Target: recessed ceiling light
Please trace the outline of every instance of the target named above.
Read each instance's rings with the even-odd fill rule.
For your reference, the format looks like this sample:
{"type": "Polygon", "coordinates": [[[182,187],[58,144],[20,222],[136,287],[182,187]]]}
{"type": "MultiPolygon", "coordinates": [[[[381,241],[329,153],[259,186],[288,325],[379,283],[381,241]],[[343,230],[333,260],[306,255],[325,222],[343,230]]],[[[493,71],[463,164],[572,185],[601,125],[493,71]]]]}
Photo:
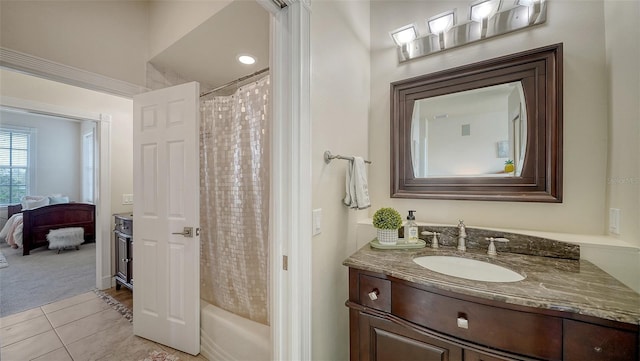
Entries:
{"type": "Polygon", "coordinates": [[[256,61],[257,60],[253,57],[248,55],[241,55],[238,57],[238,61],[244,64],[250,65],[255,63],[256,61]]]}

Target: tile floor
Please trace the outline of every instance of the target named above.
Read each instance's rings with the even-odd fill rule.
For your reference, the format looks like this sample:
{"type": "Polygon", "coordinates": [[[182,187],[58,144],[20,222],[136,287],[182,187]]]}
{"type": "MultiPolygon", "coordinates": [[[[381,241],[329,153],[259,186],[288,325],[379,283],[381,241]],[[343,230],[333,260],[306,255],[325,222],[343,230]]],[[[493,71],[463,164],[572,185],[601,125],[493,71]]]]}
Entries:
{"type": "Polygon", "coordinates": [[[207,361],[201,355],[195,357],[134,335],[132,324],[93,292],[83,294],[16,314],[0,318],[0,361],[11,361],[43,360],[50,361],[107,360],[111,361],[142,360],[152,351],[163,351],[178,356],[180,361],[207,361]]]}

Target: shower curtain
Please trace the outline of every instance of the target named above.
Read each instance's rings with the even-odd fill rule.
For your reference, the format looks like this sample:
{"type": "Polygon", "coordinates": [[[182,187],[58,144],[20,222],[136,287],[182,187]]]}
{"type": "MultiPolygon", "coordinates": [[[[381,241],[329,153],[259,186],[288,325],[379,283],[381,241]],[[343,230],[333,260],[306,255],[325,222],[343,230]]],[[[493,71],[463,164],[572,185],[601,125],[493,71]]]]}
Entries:
{"type": "Polygon", "coordinates": [[[201,176],[200,192],[201,196],[201,297],[209,303],[246,318],[268,325],[268,288],[269,272],[268,268],[269,160],[269,75],[238,89],[233,95],[201,100],[200,158],[201,176]]]}

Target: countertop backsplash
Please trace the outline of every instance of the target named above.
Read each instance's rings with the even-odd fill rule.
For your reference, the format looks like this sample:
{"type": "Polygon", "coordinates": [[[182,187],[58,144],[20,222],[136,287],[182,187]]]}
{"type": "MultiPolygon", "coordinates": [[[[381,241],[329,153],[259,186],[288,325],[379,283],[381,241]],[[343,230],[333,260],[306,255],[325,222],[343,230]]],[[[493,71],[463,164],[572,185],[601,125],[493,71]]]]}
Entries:
{"type": "MultiPolygon", "coordinates": [[[[492,237],[496,238],[500,237],[509,239],[508,243],[494,242],[498,252],[502,252],[576,260],[580,259],[580,246],[575,244],[533,236],[514,233],[477,228],[466,226],[466,247],[470,249],[487,250],[490,242],[484,238],[492,237]]],[[[432,236],[421,235],[423,231],[436,232],[441,234],[438,237],[438,242],[440,246],[456,248],[458,241],[458,237],[459,231],[457,226],[419,226],[419,237],[427,242],[427,247],[431,247],[431,242],[432,236]]],[[[403,228],[400,228],[400,237],[403,238],[403,228]]]]}

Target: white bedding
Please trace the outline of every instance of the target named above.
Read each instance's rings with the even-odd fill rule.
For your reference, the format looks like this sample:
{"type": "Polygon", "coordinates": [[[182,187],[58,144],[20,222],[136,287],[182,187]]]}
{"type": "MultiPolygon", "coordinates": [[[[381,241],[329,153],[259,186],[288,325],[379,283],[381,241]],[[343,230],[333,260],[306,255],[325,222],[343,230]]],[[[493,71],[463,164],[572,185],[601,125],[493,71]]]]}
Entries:
{"type": "Polygon", "coordinates": [[[14,248],[22,247],[23,243],[23,220],[22,213],[17,213],[12,216],[6,223],[0,232],[0,239],[4,239],[8,244],[14,248]]]}

